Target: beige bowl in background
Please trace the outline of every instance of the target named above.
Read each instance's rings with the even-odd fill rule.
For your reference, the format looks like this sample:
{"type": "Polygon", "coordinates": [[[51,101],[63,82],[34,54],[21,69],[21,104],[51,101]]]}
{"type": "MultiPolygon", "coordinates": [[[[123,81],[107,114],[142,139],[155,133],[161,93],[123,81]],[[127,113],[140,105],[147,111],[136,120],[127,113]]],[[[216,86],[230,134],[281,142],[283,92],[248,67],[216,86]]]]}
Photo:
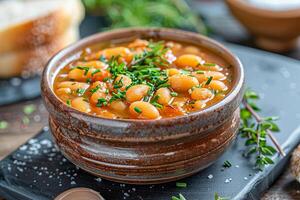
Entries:
{"type": "Polygon", "coordinates": [[[293,9],[291,10],[277,11],[266,9],[259,8],[251,4],[244,0],[226,0],[226,2],[233,15],[239,20],[254,37],[256,45],[264,49],[277,52],[281,52],[288,51],[296,47],[298,38],[300,34],[300,8],[293,9]]]}

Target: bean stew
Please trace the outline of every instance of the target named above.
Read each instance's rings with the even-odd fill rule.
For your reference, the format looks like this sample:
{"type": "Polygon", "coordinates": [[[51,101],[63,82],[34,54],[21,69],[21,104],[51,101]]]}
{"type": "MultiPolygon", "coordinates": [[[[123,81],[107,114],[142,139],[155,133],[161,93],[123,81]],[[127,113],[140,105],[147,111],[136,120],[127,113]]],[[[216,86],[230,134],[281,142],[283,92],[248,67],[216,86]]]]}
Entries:
{"type": "Polygon", "coordinates": [[[127,43],[112,43],[95,50],[91,48],[84,50],[80,58],[69,63],[60,70],[55,78],[53,89],[58,98],[70,106],[80,111],[101,117],[116,119],[156,119],[180,116],[204,109],[221,101],[231,90],[233,73],[229,65],[224,59],[208,50],[203,48],[187,44],[170,41],[156,41],[140,39],[127,43]]]}

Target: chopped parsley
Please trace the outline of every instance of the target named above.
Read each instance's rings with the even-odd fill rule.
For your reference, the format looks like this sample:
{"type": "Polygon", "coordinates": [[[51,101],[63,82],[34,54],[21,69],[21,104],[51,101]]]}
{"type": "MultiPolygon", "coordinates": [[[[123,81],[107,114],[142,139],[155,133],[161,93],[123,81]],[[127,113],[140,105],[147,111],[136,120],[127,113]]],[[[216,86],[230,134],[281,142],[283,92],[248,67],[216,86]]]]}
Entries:
{"type": "Polygon", "coordinates": [[[124,91],[120,91],[122,90],[118,89],[117,92],[112,92],[112,96],[109,101],[110,103],[116,100],[120,100],[125,99],[125,96],[126,92],[124,91]]]}
{"type": "Polygon", "coordinates": [[[169,94],[173,97],[177,97],[178,95],[178,93],[176,92],[172,92],[169,94]]]}
{"type": "Polygon", "coordinates": [[[91,89],[90,91],[92,94],[96,92],[100,89],[100,85],[97,85],[97,86],[91,89]]]}
{"type": "Polygon", "coordinates": [[[81,96],[85,93],[85,89],[81,88],[78,88],[76,91],[76,93],[80,96],[81,96]]]}
{"type": "Polygon", "coordinates": [[[90,74],[93,76],[97,73],[102,71],[99,69],[97,69],[90,74]]]}
{"type": "Polygon", "coordinates": [[[70,106],[71,106],[71,100],[69,98],[66,102],[67,105],[70,106]]]}
{"type": "Polygon", "coordinates": [[[86,83],[91,83],[92,81],[92,79],[91,78],[87,78],[86,81],[86,83]]]}
{"type": "Polygon", "coordinates": [[[122,88],[124,84],[123,83],[123,77],[121,77],[120,80],[119,80],[114,83],[114,87],[115,89],[122,88]]]}
{"type": "Polygon", "coordinates": [[[216,64],[214,63],[204,63],[203,66],[209,66],[207,67],[216,66],[216,64]]]}
{"type": "Polygon", "coordinates": [[[198,70],[197,69],[196,74],[204,74],[204,71],[200,70],[198,70]]]}
{"type": "Polygon", "coordinates": [[[163,109],[163,106],[157,102],[159,98],[159,95],[155,95],[151,101],[149,102],[156,107],[161,109],[162,107],[163,109]]]}
{"type": "Polygon", "coordinates": [[[209,85],[211,82],[213,78],[211,75],[209,78],[208,76],[208,79],[205,84],[205,85],[209,85]]]}
{"type": "Polygon", "coordinates": [[[134,107],[134,110],[138,113],[140,113],[138,114],[142,113],[142,110],[140,108],[136,107],[134,107]]]}
{"type": "Polygon", "coordinates": [[[89,67],[81,66],[76,66],[75,68],[82,70],[84,70],[84,75],[88,75],[87,74],[90,68],[89,67]]]}
{"type": "Polygon", "coordinates": [[[108,103],[106,99],[104,98],[99,98],[97,103],[96,106],[99,107],[106,106],[108,103]]]}

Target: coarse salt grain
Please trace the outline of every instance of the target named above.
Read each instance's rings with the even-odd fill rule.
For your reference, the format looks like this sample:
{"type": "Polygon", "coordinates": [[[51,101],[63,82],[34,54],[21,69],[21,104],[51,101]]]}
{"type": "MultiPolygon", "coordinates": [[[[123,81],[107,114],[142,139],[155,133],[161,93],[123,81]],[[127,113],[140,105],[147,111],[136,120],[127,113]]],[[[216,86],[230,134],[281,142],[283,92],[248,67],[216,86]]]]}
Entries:
{"type": "Polygon", "coordinates": [[[211,174],[207,176],[208,179],[212,179],[213,177],[213,175],[211,174]]]}

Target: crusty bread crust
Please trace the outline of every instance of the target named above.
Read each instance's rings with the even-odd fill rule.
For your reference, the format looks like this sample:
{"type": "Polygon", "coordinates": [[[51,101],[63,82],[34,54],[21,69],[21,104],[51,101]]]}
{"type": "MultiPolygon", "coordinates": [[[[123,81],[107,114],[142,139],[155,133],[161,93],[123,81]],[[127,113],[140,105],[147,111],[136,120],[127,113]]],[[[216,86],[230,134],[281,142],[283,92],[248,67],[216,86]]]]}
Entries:
{"type": "Polygon", "coordinates": [[[63,34],[55,39],[49,43],[32,49],[23,49],[16,51],[5,53],[0,54],[0,78],[6,78],[14,76],[20,76],[26,77],[31,76],[36,74],[40,74],[43,68],[51,56],[52,56],[57,52],[66,46],[76,41],[79,37],[78,28],[76,27],[72,27],[63,34]]]}
{"type": "Polygon", "coordinates": [[[61,2],[61,6],[57,9],[52,12],[38,18],[32,20],[26,21],[22,23],[13,25],[0,31],[0,53],[2,53],[10,51],[14,51],[25,48],[32,48],[49,43],[57,37],[63,34],[68,29],[72,26],[73,27],[78,26],[83,18],[84,14],[84,9],[82,5],[80,0],[66,0],[70,3],[67,4],[65,0],[61,2]]]}

